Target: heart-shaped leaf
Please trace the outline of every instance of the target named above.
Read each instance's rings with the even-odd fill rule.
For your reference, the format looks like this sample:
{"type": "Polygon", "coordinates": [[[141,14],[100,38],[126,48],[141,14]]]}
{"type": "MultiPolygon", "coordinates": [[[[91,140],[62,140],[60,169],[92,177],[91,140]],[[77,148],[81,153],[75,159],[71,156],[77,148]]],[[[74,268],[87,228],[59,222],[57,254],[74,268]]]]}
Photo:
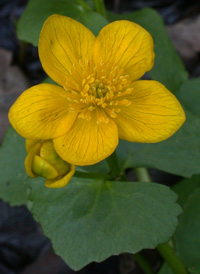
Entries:
{"type": "Polygon", "coordinates": [[[6,135],[2,146],[0,150],[0,166],[1,170],[0,183],[0,198],[8,202],[12,205],[19,205],[26,204],[27,200],[26,192],[26,188],[24,184],[24,178],[27,177],[24,166],[24,160],[26,156],[25,145],[25,140],[20,136],[16,133],[12,127],[10,127],[6,135]]]}
{"type": "Polygon", "coordinates": [[[56,253],[62,257],[72,268],[79,269],[93,261],[99,262],[112,255],[118,254],[125,252],[135,253],[144,248],[154,248],[159,244],[167,241],[174,232],[177,224],[177,216],[181,210],[179,206],[175,203],[176,195],[166,186],[155,184],[109,181],[105,182],[97,180],[90,180],[73,178],[71,182],[65,188],[52,190],[44,187],[40,180],[35,180],[30,185],[31,189],[29,198],[31,202],[31,210],[33,214],[41,224],[45,235],[51,239],[56,253]]]}

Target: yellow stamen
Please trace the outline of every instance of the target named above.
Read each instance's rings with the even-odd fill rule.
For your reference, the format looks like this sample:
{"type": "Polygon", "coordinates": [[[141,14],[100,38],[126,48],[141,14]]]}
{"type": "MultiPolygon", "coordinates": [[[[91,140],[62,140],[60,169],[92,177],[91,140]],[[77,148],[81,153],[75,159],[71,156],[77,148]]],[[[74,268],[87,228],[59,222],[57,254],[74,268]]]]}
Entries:
{"type": "Polygon", "coordinates": [[[109,63],[107,64],[102,60],[99,61],[98,65],[94,65],[94,63],[90,60],[86,60],[84,61],[80,60],[77,64],[73,64],[73,67],[70,71],[70,75],[67,76],[67,81],[65,89],[70,92],[74,96],[69,96],[68,99],[70,103],[69,110],[72,112],[79,112],[78,118],[89,120],[91,119],[91,112],[97,108],[99,115],[97,120],[97,124],[103,122],[108,123],[109,120],[107,116],[108,115],[112,118],[116,118],[121,109],[119,108],[114,108],[117,106],[128,106],[131,104],[129,100],[125,99],[125,96],[130,94],[133,92],[133,88],[129,88],[130,85],[129,76],[123,74],[123,69],[121,69],[117,66],[111,66],[109,63]]]}

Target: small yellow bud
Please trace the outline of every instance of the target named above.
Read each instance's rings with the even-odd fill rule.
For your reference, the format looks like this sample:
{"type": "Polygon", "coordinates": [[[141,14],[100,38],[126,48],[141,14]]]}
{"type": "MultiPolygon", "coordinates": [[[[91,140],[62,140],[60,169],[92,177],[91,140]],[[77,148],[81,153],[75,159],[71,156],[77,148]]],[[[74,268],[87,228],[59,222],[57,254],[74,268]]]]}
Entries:
{"type": "Polygon", "coordinates": [[[69,164],[68,164],[62,159],[60,157],[56,152],[55,150],[52,142],[45,142],[42,146],[40,150],[40,156],[55,168],[58,172],[59,176],[62,176],[68,172],[69,168],[69,164]]]}
{"type": "Polygon", "coordinates": [[[56,152],[53,145],[52,141],[36,140],[26,140],[26,149],[28,154],[25,160],[25,167],[27,172],[30,177],[34,178],[38,176],[42,176],[46,179],[45,186],[52,188],[59,188],[64,186],[68,183],[75,172],[75,166],[70,164],[66,162],[62,159],[60,157],[56,152]]]}
{"type": "Polygon", "coordinates": [[[59,174],[58,173],[54,167],[52,166],[46,161],[40,157],[36,155],[35,154],[33,160],[32,165],[32,169],[34,172],[34,173],[47,179],[53,179],[57,178],[59,174]]]}

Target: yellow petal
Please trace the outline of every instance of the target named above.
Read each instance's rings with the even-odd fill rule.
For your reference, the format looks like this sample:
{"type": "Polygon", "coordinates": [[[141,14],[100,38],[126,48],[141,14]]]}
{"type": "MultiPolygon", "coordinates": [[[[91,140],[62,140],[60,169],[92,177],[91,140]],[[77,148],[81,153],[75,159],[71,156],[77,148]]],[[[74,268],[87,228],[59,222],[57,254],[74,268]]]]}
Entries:
{"type": "Polygon", "coordinates": [[[36,139],[32,140],[30,139],[26,139],[25,145],[27,153],[29,153],[32,148],[38,143],[41,143],[42,145],[43,141],[42,140],[38,140],[36,139]]]}
{"type": "Polygon", "coordinates": [[[55,150],[52,142],[45,142],[41,147],[40,151],[40,155],[42,159],[46,160],[49,164],[55,168],[58,173],[59,176],[62,176],[68,172],[69,168],[69,164],[61,159],[58,154],[57,154],[55,150]]]}
{"type": "Polygon", "coordinates": [[[59,179],[50,180],[46,180],[45,182],[45,186],[49,188],[60,188],[66,186],[74,174],[75,172],[75,167],[74,165],[70,165],[69,167],[69,171],[68,172],[64,177],[59,180],[59,179]]]}
{"type": "Polygon", "coordinates": [[[111,65],[118,66],[124,70],[124,74],[129,74],[130,80],[134,80],[138,79],[147,71],[151,70],[154,63],[154,58],[155,56],[153,48],[153,41],[151,35],[147,31],[137,24],[125,20],[120,21],[116,21],[107,25],[101,30],[96,40],[94,53],[94,57],[97,62],[102,59],[106,63],[110,63],[111,65]]]}
{"type": "Polygon", "coordinates": [[[137,142],[151,143],[163,141],[171,136],[181,127],[185,120],[185,114],[179,102],[173,94],[166,88],[160,83],[156,81],[144,80],[140,80],[142,81],[137,81],[132,84],[134,91],[129,95],[125,98],[130,101],[132,105],[126,106],[122,106],[121,111],[117,116],[116,120],[115,120],[118,127],[119,133],[120,138],[128,141],[137,142]]]}
{"type": "Polygon", "coordinates": [[[68,75],[70,68],[80,60],[89,59],[93,52],[93,46],[95,41],[95,37],[90,30],[89,30],[80,23],[68,17],[63,16],[59,15],[51,15],[45,22],[42,29],[40,34],[39,45],[39,56],[43,67],[47,74],[56,82],[62,86],[64,86],[66,81],[66,75],[68,75]]]}
{"type": "Polygon", "coordinates": [[[58,177],[58,173],[54,167],[52,166],[46,161],[37,155],[35,155],[33,159],[32,165],[32,169],[34,173],[47,179],[54,179],[58,177]]]}
{"type": "Polygon", "coordinates": [[[54,146],[58,154],[66,161],[73,164],[82,166],[87,165],[91,165],[96,163],[106,158],[112,154],[118,144],[118,133],[117,128],[115,124],[111,119],[106,123],[102,122],[97,124],[97,113],[93,113],[93,110],[91,120],[89,120],[78,118],[71,129],[64,135],[58,138],[54,139],[54,146]]]}
{"type": "Polygon", "coordinates": [[[28,154],[25,160],[24,165],[25,163],[25,168],[28,175],[32,178],[34,178],[38,176],[38,175],[33,172],[32,167],[33,160],[35,155],[39,154],[41,146],[43,145],[37,141],[37,144],[36,144],[30,149],[28,154]]]}
{"type": "Polygon", "coordinates": [[[41,84],[32,87],[21,94],[9,111],[9,118],[10,122],[14,128],[19,134],[25,138],[32,139],[51,139],[62,135],[67,132],[72,125],[77,115],[68,111],[69,105],[68,96],[68,92],[62,88],[55,85],[47,84],[41,84]]]}

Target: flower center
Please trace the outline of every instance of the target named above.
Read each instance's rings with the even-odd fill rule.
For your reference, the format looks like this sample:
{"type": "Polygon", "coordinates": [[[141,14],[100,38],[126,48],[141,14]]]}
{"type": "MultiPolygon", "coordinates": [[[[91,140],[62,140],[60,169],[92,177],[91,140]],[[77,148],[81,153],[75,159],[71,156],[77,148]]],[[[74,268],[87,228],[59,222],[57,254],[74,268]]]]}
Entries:
{"type": "Polygon", "coordinates": [[[70,96],[69,101],[71,101],[70,108],[71,111],[79,111],[78,119],[79,118],[90,120],[91,118],[91,112],[96,109],[99,111],[104,118],[98,120],[97,122],[109,122],[108,116],[115,118],[120,111],[122,106],[128,106],[132,103],[125,97],[132,92],[134,88],[130,88],[130,81],[128,80],[129,76],[123,74],[123,70],[122,70],[117,66],[110,67],[112,66],[110,64],[106,64],[102,62],[97,66],[93,65],[88,61],[84,62],[80,61],[78,65],[73,65],[73,69],[70,71],[70,75],[67,79],[65,89],[69,91],[73,94],[74,98],[73,100],[70,96]],[[100,110],[104,110],[103,112],[100,110]]]}
{"type": "Polygon", "coordinates": [[[94,78],[90,78],[90,85],[85,85],[84,88],[85,89],[87,90],[88,88],[88,94],[97,98],[101,98],[105,96],[108,91],[109,93],[109,85],[108,87],[105,85],[104,84],[101,80],[95,80],[94,78]]]}

